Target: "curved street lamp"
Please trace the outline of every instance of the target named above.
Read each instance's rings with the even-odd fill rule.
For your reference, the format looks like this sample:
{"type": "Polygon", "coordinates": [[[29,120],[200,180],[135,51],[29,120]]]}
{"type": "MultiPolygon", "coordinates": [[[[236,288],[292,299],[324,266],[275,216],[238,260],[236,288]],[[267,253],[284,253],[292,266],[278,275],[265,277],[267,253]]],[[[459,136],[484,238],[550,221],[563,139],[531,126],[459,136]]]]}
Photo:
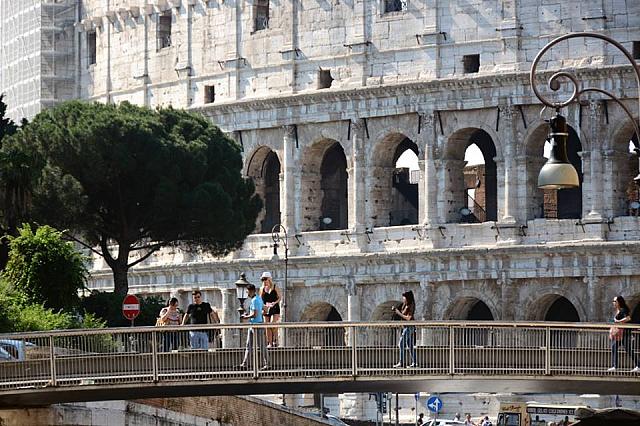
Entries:
{"type": "MultiPolygon", "coordinates": [[[[275,224],[272,229],[272,239],[274,243],[273,247],[274,251],[274,256],[278,256],[278,248],[281,243],[284,248],[284,263],[285,267],[284,282],[282,294],[282,300],[281,321],[285,323],[286,307],[286,296],[288,276],[288,233],[286,228],[281,224],[275,224]],[[281,233],[284,234],[284,238],[281,238],[281,233]]],[[[286,347],[286,332],[283,335],[283,343],[286,347]]]]}
{"type": "Polygon", "coordinates": [[[249,283],[246,279],[245,273],[241,273],[239,279],[234,283],[236,287],[236,295],[239,302],[240,307],[238,308],[238,312],[241,316],[244,312],[244,302],[247,296],[247,287],[249,283]]]}
{"type": "MultiPolygon", "coordinates": [[[[580,32],[563,35],[553,40],[541,49],[533,61],[530,73],[530,85],[536,97],[547,107],[554,109],[557,113],[549,120],[550,130],[548,139],[551,144],[551,153],[550,157],[541,170],[538,179],[538,187],[542,189],[551,189],[574,188],[579,186],[578,174],[572,164],[568,161],[566,144],[568,137],[568,131],[566,120],[560,113],[560,109],[575,101],[580,102],[582,95],[589,92],[594,92],[606,95],[620,106],[631,120],[633,124],[636,136],[640,138],[640,131],[637,123],[629,109],[612,93],[606,90],[598,88],[579,88],[579,81],[573,73],[566,71],[560,71],[553,74],[548,81],[548,87],[555,92],[560,88],[560,78],[568,78],[573,85],[573,91],[569,99],[564,101],[554,102],[547,99],[540,93],[535,83],[535,74],[538,63],[544,54],[555,45],[562,41],[574,38],[596,38],[612,44],[622,52],[632,65],[638,87],[638,100],[640,112],[640,68],[631,54],[621,43],[605,35],[591,32],[580,32]]],[[[640,185],[640,173],[633,180],[640,185]]],[[[636,153],[640,152],[636,146],[636,153]]]]}

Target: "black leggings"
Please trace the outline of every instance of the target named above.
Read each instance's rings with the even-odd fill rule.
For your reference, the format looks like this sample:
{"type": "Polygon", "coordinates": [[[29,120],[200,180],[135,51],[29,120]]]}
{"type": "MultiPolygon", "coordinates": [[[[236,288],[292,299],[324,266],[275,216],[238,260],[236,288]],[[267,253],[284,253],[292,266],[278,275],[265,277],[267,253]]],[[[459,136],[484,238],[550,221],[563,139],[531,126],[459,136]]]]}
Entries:
{"type": "Polygon", "coordinates": [[[632,347],[632,341],[630,333],[624,332],[621,341],[615,341],[617,340],[612,341],[611,350],[611,361],[613,367],[617,367],[618,362],[618,348],[623,345],[627,354],[632,360],[635,367],[640,367],[640,363],[637,355],[634,351],[632,347]]]}

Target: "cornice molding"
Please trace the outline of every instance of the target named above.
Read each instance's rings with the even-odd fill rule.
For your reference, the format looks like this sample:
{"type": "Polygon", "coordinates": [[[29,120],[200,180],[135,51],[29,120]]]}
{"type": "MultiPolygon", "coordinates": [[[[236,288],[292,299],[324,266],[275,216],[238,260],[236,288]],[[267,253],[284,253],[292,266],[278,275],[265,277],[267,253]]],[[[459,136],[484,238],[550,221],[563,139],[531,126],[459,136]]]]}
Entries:
{"type": "MultiPolygon", "coordinates": [[[[249,113],[253,114],[281,108],[289,109],[311,105],[330,104],[341,102],[347,102],[373,100],[386,97],[415,96],[417,101],[425,95],[482,89],[482,90],[512,87],[523,89],[512,91],[513,97],[521,100],[513,104],[539,104],[529,87],[529,72],[509,72],[494,75],[464,76],[438,79],[426,81],[417,81],[375,86],[306,92],[265,98],[254,98],[223,103],[192,107],[191,110],[199,112],[211,118],[216,122],[227,123],[240,123],[242,120],[226,120],[222,117],[249,113]]],[[[614,65],[595,68],[580,68],[574,70],[578,80],[590,80],[592,85],[594,80],[610,80],[614,77],[622,82],[626,75],[632,76],[632,68],[628,65],[614,65]]],[[[303,121],[298,119],[305,114],[291,114],[291,119],[281,118],[279,124],[261,126],[258,120],[253,121],[250,127],[241,127],[242,131],[308,122],[336,121],[335,120],[303,121]]],[[[373,111],[353,109],[348,111],[341,111],[341,120],[381,116],[373,111]]],[[[461,109],[458,104],[452,107],[452,100],[439,96],[429,96],[430,101],[435,104],[435,108],[441,111],[461,109]]],[[[557,69],[543,71],[538,73],[540,86],[554,73],[557,69]]],[[[413,112],[419,112],[421,107],[416,101],[413,112]]],[[[499,102],[496,97],[491,106],[497,106],[499,102]]],[[[630,86],[628,90],[636,90],[630,86]]]]}

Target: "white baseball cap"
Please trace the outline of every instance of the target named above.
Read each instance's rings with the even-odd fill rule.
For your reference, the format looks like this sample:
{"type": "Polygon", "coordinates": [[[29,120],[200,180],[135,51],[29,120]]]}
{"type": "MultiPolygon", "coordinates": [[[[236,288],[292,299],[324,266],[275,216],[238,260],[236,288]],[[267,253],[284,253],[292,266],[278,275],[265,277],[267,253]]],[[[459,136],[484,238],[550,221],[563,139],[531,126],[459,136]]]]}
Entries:
{"type": "Polygon", "coordinates": [[[263,271],[265,272],[262,272],[260,279],[263,280],[261,279],[267,278],[271,279],[272,277],[271,273],[267,271],[263,271]]]}

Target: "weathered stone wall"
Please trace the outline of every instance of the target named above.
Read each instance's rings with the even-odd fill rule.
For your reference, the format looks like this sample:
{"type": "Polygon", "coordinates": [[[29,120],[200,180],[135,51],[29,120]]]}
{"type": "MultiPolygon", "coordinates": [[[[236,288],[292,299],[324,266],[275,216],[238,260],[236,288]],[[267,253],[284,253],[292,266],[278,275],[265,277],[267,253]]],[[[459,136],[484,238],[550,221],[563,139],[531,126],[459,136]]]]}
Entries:
{"type": "Polygon", "coordinates": [[[0,409],[0,423],[4,426],[77,426],[81,425],[102,426],[123,426],[127,425],[148,426],[241,426],[245,425],[266,426],[281,425],[312,426],[329,424],[320,418],[252,397],[203,397],[97,402],[61,404],[46,407],[23,409],[0,409]]]}

